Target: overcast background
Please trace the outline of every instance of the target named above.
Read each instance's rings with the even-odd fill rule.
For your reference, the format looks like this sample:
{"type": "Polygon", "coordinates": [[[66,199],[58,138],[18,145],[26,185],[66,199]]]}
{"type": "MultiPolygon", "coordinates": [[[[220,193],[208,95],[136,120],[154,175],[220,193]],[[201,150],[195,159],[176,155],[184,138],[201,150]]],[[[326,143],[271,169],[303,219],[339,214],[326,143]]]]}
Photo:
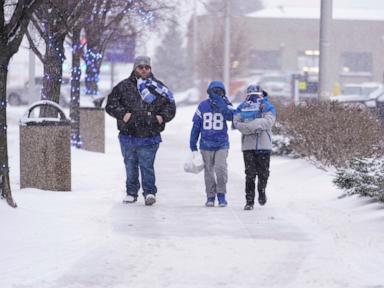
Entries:
{"type": "MultiPolygon", "coordinates": [[[[334,0],[333,2],[334,8],[354,8],[375,9],[384,9],[384,1],[380,0],[334,0]]],[[[320,7],[320,0],[264,0],[263,2],[265,7],[275,6],[282,5],[292,6],[311,7],[320,7]]]]}

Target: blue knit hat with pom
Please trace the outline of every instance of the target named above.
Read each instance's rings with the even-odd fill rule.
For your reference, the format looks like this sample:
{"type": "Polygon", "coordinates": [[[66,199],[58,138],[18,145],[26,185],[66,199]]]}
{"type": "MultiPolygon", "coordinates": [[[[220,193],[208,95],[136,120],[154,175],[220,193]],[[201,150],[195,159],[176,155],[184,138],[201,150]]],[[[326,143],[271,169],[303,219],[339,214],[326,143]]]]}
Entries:
{"type": "Polygon", "coordinates": [[[248,86],[247,89],[246,94],[247,92],[247,96],[254,95],[263,95],[263,91],[259,85],[255,84],[252,84],[248,86]]]}

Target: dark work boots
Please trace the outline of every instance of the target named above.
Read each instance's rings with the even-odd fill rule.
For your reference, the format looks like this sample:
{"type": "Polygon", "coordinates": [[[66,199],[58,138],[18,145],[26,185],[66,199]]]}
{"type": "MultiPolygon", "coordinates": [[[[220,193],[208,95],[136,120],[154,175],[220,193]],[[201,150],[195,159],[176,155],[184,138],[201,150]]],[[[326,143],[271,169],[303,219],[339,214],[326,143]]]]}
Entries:
{"type": "Polygon", "coordinates": [[[248,203],[244,206],[244,210],[253,210],[254,206],[253,203],[248,203]]]}
{"type": "Polygon", "coordinates": [[[265,190],[260,190],[259,192],[258,201],[261,206],[265,205],[267,201],[266,194],[265,195],[265,190]]]}

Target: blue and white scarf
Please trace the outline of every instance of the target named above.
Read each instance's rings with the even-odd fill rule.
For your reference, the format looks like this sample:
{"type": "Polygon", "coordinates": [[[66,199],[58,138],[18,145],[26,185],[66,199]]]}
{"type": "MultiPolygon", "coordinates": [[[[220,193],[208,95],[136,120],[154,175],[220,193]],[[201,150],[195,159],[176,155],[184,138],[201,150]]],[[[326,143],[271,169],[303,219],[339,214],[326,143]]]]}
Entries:
{"type": "Polygon", "coordinates": [[[144,102],[151,103],[156,99],[156,95],[152,94],[149,90],[148,88],[150,87],[156,91],[156,92],[164,97],[166,97],[169,101],[174,102],[173,94],[171,90],[170,90],[165,86],[157,82],[152,79],[145,79],[139,78],[137,81],[137,87],[140,94],[144,102]]]}

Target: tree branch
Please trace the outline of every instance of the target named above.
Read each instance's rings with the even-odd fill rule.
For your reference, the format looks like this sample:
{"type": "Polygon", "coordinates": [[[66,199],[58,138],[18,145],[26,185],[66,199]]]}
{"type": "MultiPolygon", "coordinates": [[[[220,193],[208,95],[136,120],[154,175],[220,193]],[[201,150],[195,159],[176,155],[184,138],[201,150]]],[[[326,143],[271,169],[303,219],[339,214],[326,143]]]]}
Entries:
{"type": "Polygon", "coordinates": [[[4,35],[4,21],[5,23],[4,14],[4,0],[0,1],[2,2],[0,8],[0,34],[3,35],[4,35]]]}
{"type": "MultiPolygon", "coordinates": [[[[113,25],[119,25],[122,20],[129,9],[133,7],[133,3],[135,2],[128,2],[128,4],[114,17],[113,18],[107,25],[106,24],[103,30],[105,31],[109,29],[113,25]]],[[[106,22],[101,22],[104,23],[106,22]]]]}
{"type": "Polygon", "coordinates": [[[101,23],[105,23],[107,14],[108,13],[110,12],[112,4],[112,0],[108,0],[105,5],[104,7],[105,7],[100,20],[101,23]]]}
{"type": "Polygon", "coordinates": [[[32,49],[32,50],[42,63],[45,64],[45,62],[44,58],[42,54],[35,45],[31,36],[28,30],[27,29],[26,34],[27,38],[30,45],[30,49],[32,49]]]}
{"type": "Polygon", "coordinates": [[[41,19],[39,19],[40,21],[38,21],[35,17],[39,18],[36,14],[32,15],[31,20],[31,21],[33,25],[36,29],[41,37],[42,37],[45,42],[48,42],[48,38],[45,36],[47,36],[40,25],[41,22],[41,19]]]}
{"type": "Polygon", "coordinates": [[[20,19],[22,19],[24,6],[24,0],[22,0],[17,2],[16,7],[9,22],[5,26],[5,33],[8,39],[12,37],[12,34],[16,33],[16,32],[19,27],[20,23],[20,19]]]}
{"type": "Polygon", "coordinates": [[[13,37],[18,32],[21,25],[24,25],[24,29],[26,29],[25,25],[27,25],[29,21],[28,21],[31,16],[31,15],[36,8],[42,3],[42,0],[30,0],[27,5],[25,2],[27,0],[19,0],[10,21],[9,22],[5,27],[5,31],[8,38],[9,39],[13,37]]]}

